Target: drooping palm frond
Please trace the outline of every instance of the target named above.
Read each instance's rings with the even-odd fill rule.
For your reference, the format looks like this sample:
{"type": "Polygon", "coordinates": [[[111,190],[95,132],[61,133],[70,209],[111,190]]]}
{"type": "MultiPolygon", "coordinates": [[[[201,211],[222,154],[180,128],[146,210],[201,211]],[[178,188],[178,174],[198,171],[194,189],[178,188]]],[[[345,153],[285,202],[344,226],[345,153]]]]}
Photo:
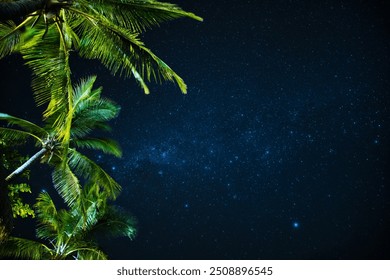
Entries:
{"type": "Polygon", "coordinates": [[[0,59],[16,51],[20,40],[20,32],[18,32],[16,24],[12,21],[8,21],[4,23],[0,22],[0,39],[2,42],[0,45],[0,59]]]}
{"type": "Polygon", "coordinates": [[[67,205],[72,206],[76,201],[80,194],[81,190],[81,186],[78,178],[73,172],[67,163],[58,166],[53,170],[52,177],[54,187],[67,205]]]}
{"type": "Polygon", "coordinates": [[[63,50],[60,35],[55,25],[51,25],[46,32],[41,23],[36,26],[28,30],[29,34],[24,43],[21,47],[20,51],[28,66],[32,69],[33,73],[32,86],[36,103],[39,106],[45,104],[49,104],[43,116],[47,117],[57,113],[58,123],[64,120],[64,114],[67,104],[67,95],[69,79],[70,71],[67,52],[63,50]],[[44,40],[42,38],[45,33],[44,40]]]}
{"type": "Polygon", "coordinates": [[[183,17],[188,17],[200,21],[204,20],[202,18],[192,13],[184,11],[176,5],[164,2],[160,2],[152,0],[103,0],[87,1],[83,0],[82,2],[84,7],[89,7],[85,4],[88,3],[90,7],[94,11],[103,15],[117,25],[122,26],[136,33],[142,32],[154,26],[159,26],[160,23],[183,17]]]}
{"type": "Polygon", "coordinates": [[[78,17],[75,21],[70,23],[75,31],[81,39],[79,49],[79,54],[83,57],[90,59],[98,59],[114,74],[118,73],[127,77],[134,76],[144,88],[145,93],[149,93],[149,89],[146,87],[145,80],[151,81],[152,77],[155,81],[167,80],[176,82],[183,93],[186,93],[186,86],[183,80],[164,62],[159,58],[139,40],[138,34],[132,32],[123,27],[113,24],[100,14],[95,14],[91,15],[72,8],[73,12],[79,13],[85,17],[78,17]]]}
{"type": "Polygon", "coordinates": [[[137,231],[136,228],[136,224],[137,224],[136,220],[133,216],[126,212],[114,206],[108,206],[103,215],[91,232],[95,235],[102,235],[106,237],[126,237],[132,240],[135,236],[137,231]]]}
{"type": "Polygon", "coordinates": [[[7,128],[0,127],[0,138],[10,143],[14,142],[15,141],[20,142],[18,141],[23,142],[27,139],[29,138],[33,138],[35,139],[37,143],[43,143],[42,139],[31,133],[15,129],[7,128]]]}
{"type": "Polygon", "coordinates": [[[74,141],[74,146],[77,148],[84,148],[96,150],[99,150],[107,154],[113,155],[117,157],[121,157],[122,155],[122,151],[118,143],[115,141],[111,139],[107,138],[85,138],[83,139],[79,139],[76,141],[74,141]]]}
{"type": "Polygon", "coordinates": [[[24,131],[29,132],[41,138],[47,137],[48,133],[45,129],[44,129],[37,125],[29,121],[0,112],[0,120],[6,121],[9,125],[16,125],[22,128],[24,131]]]}
{"type": "Polygon", "coordinates": [[[29,139],[33,139],[37,145],[42,147],[44,144],[44,139],[48,136],[48,132],[35,124],[26,120],[9,115],[4,113],[0,113],[0,121],[6,121],[9,126],[15,126],[13,125],[19,126],[22,130],[14,128],[0,127],[0,135],[1,139],[7,141],[8,143],[12,143],[16,141],[22,143],[29,139]]]}
{"type": "Polygon", "coordinates": [[[116,206],[107,204],[107,192],[101,191],[101,187],[95,183],[84,186],[79,202],[79,203],[72,208],[72,214],[76,217],[83,217],[84,221],[79,220],[79,225],[83,225],[83,231],[79,232],[83,237],[83,239],[87,239],[92,242],[97,237],[126,237],[132,239],[136,236],[136,220],[133,216],[116,206]],[[87,212],[86,219],[82,214],[87,212]]]}
{"type": "Polygon", "coordinates": [[[79,176],[83,177],[87,180],[92,182],[98,186],[106,192],[109,198],[115,199],[121,190],[121,186],[106,172],[98,165],[87,157],[78,152],[74,149],[70,148],[69,151],[69,167],[79,176]]]}
{"type": "Polygon", "coordinates": [[[60,223],[61,223],[56,206],[50,196],[47,192],[41,192],[37,198],[37,201],[35,205],[35,211],[38,222],[37,231],[37,237],[45,239],[52,238],[56,237],[60,229],[60,223]]]}

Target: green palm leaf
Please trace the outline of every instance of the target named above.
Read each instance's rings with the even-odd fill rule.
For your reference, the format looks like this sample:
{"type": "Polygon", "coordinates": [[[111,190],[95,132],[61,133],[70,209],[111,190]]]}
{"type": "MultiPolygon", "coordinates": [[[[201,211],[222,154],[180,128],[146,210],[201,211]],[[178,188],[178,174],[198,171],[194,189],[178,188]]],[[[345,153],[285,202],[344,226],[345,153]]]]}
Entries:
{"type": "Polygon", "coordinates": [[[15,142],[23,142],[27,139],[30,138],[34,138],[38,143],[42,143],[42,140],[38,137],[35,135],[31,133],[15,129],[7,128],[0,127],[0,134],[1,140],[4,140],[10,143],[15,142]]]}
{"type": "Polygon", "coordinates": [[[102,217],[96,225],[91,232],[92,234],[103,235],[107,237],[127,237],[131,239],[135,238],[136,232],[136,225],[137,223],[135,218],[128,213],[120,210],[120,209],[113,206],[109,206],[102,217]]]}
{"type": "Polygon", "coordinates": [[[81,129],[81,126],[89,131],[95,129],[96,123],[105,123],[118,116],[120,110],[120,106],[108,99],[101,97],[102,88],[92,89],[93,84],[96,80],[96,76],[93,76],[81,81],[81,82],[78,86],[74,88],[74,94],[72,108],[72,130],[76,128],[81,129]]]}
{"type": "Polygon", "coordinates": [[[55,188],[59,194],[64,200],[67,205],[72,206],[76,201],[79,196],[81,191],[81,187],[78,179],[76,175],[72,171],[67,163],[65,163],[55,168],[52,174],[53,184],[55,188]]]}
{"type": "Polygon", "coordinates": [[[124,27],[134,32],[138,33],[154,26],[159,26],[160,23],[183,17],[188,17],[200,21],[204,20],[192,13],[183,10],[174,4],[167,3],[150,0],[96,0],[94,1],[80,1],[82,4],[84,9],[86,8],[93,9],[93,12],[101,14],[111,20],[116,24],[124,27]]]}
{"type": "Polygon", "coordinates": [[[72,125],[71,133],[73,138],[78,139],[82,138],[89,134],[96,129],[104,131],[110,131],[111,129],[107,122],[118,116],[120,109],[120,107],[114,103],[106,99],[101,98],[100,100],[93,102],[85,102],[79,103],[79,106],[75,110],[73,118],[72,125]]]}
{"type": "MultiPolygon", "coordinates": [[[[138,39],[138,35],[129,31],[122,27],[113,24],[103,16],[98,14],[92,16],[72,8],[71,10],[84,16],[79,18],[79,20],[74,22],[75,26],[74,28],[80,35],[81,40],[79,50],[80,56],[91,59],[99,59],[114,74],[119,73],[127,77],[134,75],[134,68],[137,74],[135,76],[139,75],[143,82],[146,78],[149,82],[153,76],[155,81],[167,80],[176,82],[183,93],[186,93],[186,86],[183,80],[164,62],[159,58],[138,39]]],[[[144,88],[145,93],[150,92],[144,88]]]]}
{"type": "Polygon", "coordinates": [[[57,236],[60,231],[60,224],[61,222],[59,218],[58,212],[54,203],[50,196],[47,192],[41,192],[38,197],[35,206],[35,211],[38,222],[37,233],[37,237],[42,238],[53,238],[57,236]]]}
{"type": "Polygon", "coordinates": [[[33,133],[34,134],[41,138],[45,138],[48,134],[46,130],[33,123],[26,120],[9,115],[4,113],[0,113],[0,120],[4,120],[5,121],[10,125],[17,125],[27,132],[33,133]]]}
{"type": "Polygon", "coordinates": [[[93,88],[93,86],[96,80],[96,76],[90,76],[85,79],[81,79],[79,83],[74,87],[73,94],[74,95],[73,100],[74,104],[72,104],[72,106],[75,110],[77,108],[79,103],[89,99],[95,100],[99,98],[100,98],[101,88],[95,89],[93,93],[92,94],[93,88]]]}
{"type": "Polygon", "coordinates": [[[40,23],[32,28],[28,28],[29,37],[22,46],[20,51],[27,64],[33,71],[32,87],[37,105],[49,104],[45,114],[45,118],[57,112],[58,122],[63,122],[66,105],[67,107],[68,77],[70,72],[69,65],[67,61],[68,57],[67,51],[65,50],[59,33],[56,25],[51,25],[45,34],[44,24],[40,23]],[[60,48],[52,46],[61,46],[60,48]],[[45,35],[44,40],[41,38],[45,35]]]}
{"type": "Polygon", "coordinates": [[[121,157],[122,156],[122,152],[120,147],[118,143],[115,141],[111,139],[107,138],[85,138],[83,139],[79,139],[76,141],[74,141],[74,146],[77,148],[86,148],[90,149],[99,150],[107,154],[109,154],[113,155],[117,157],[121,157]]]}
{"type": "Polygon", "coordinates": [[[92,182],[101,188],[104,189],[107,194],[110,198],[115,199],[119,193],[121,189],[120,185],[109,175],[98,165],[87,157],[81,154],[74,149],[70,148],[69,151],[69,165],[76,173],[78,175],[92,182]]]}
{"type": "Polygon", "coordinates": [[[11,21],[8,21],[4,23],[0,22],[0,41],[3,41],[0,45],[0,59],[14,52],[18,47],[18,46],[20,39],[20,32],[17,31],[15,23],[11,21]]]}

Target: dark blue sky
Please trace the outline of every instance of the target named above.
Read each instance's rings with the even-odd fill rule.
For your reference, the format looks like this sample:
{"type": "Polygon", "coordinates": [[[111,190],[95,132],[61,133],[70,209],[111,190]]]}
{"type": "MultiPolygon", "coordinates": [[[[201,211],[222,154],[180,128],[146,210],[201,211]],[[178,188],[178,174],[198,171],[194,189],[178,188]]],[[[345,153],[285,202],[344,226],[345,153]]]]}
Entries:
{"type": "MultiPolygon", "coordinates": [[[[389,227],[390,218],[389,177],[384,170],[389,170],[389,35],[386,1],[253,1],[176,1],[171,1],[203,17],[203,24],[186,19],[174,21],[144,35],[147,45],[183,77],[189,86],[188,95],[181,95],[177,87],[167,84],[151,86],[152,93],[146,97],[133,81],[113,77],[98,64],[73,60],[75,78],[96,74],[105,94],[122,105],[121,115],[115,122],[112,136],[120,142],[124,151],[123,158],[119,160],[96,154],[95,158],[110,171],[123,187],[123,192],[115,203],[135,214],[139,222],[139,234],[135,241],[120,239],[102,243],[111,258],[132,259],[371,259],[390,258],[389,227]]],[[[0,62],[2,77],[2,98],[1,111],[21,116],[40,116],[28,91],[29,74],[20,60],[8,59],[0,62]],[[26,101],[15,107],[14,95],[26,101]],[[26,84],[15,82],[18,77],[24,77],[26,84]]]]}

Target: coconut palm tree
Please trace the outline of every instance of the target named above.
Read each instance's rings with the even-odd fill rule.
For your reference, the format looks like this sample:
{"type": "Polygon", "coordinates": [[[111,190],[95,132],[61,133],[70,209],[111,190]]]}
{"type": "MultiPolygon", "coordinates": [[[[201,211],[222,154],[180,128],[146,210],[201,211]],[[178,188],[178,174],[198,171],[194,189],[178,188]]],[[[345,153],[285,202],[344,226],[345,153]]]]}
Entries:
{"type": "Polygon", "coordinates": [[[107,197],[106,193],[97,191],[95,186],[85,186],[76,204],[67,210],[64,209],[58,210],[50,196],[47,192],[43,192],[38,196],[35,208],[37,215],[38,227],[36,231],[36,236],[42,240],[42,242],[13,237],[10,237],[0,245],[0,255],[21,259],[107,259],[106,254],[98,248],[95,236],[103,236],[118,237],[123,236],[132,239],[136,235],[135,222],[133,217],[117,208],[106,203],[107,197]]]}
{"type": "MultiPolygon", "coordinates": [[[[0,3],[5,7],[9,5],[14,5],[14,11],[21,7],[30,11],[24,15],[23,20],[9,20],[0,22],[0,58],[14,52],[20,52],[34,72],[34,86],[40,101],[46,101],[61,88],[60,84],[48,83],[52,86],[47,87],[47,81],[53,79],[52,75],[65,77],[70,75],[69,62],[69,54],[70,50],[76,50],[81,57],[100,60],[113,74],[119,73],[127,77],[133,76],[143,88],[146,94],[150,92],[144,80],[159,80],[163,79],[177,82],[182,92],[186,92],[186,86],[182,79],[164,62],[142,43],[139,38],[139,34],[147,29],[157,26],[162,22],[182,17],[187,17],[198,20],[203,20],[192,13],[184,11],[174,4],[164,3],[152,0],[52,0],[36,1],[33,6],[29,0],[20,1],[0,3]],[[54,73],[61,69],[64,74],[54,73]],[[50,77],[42,77],[48,73],[50,77]]],[[[61,87],[66,91],[68,87],[61,87]]],[[[6,9],[3,13],[7,14],[6,9]]]]}
{"type": "Polygon", "coordinates": [[[32,85],[37,105],[49,104],[43,116],[48,117],[58,112],[56,123],[64,126],[62,142],[66,147],[69,143],[71,110],[72,98],[71,73],[69,61],[70,51],[76,51],[82,58],[98,59],[114,74],[118,73],[127,77],[133,77],[139,82],[145,93],[150,93],[146,82],[153,79],[157,81],[167,80],[176,82],[182,92],[186,93],[186,85],[180,76],[141,42],[139,38],[140,33],[165,21],[183,17],[187,17],[198,20],[203,20],[192,13],[184,11],[174,4],[164,3],[152,0],[39,0],[34,3],[28,0],[14,1],[0,1],[5,14],[10,16],[2,18],[13,18],[15,13],[24,14],[23,19],[6,20],[0,21],[0,58],[12,53],[21,53],[27,64],[33,71],[32,85]]]}
{"type": "Polygon", "coordinates": [[[114,118],[118,115],[120,107],[112,101],[101,97],[102,88],[92,89],[97,77],[93,76],[80,82],[73,90],[72,102],[69,107],[70,109],[68,121],[71,125],[69,146],[64,146],[61,141],[65,128],[57,123],[57,117],[53,115],[45,120],[45,126],[41,127],[29,121],[6,114],[0,112],[0,119],[5,121],[12,127],[0,127],[0,136],[8,142],[25,140],[29,138],[33,138],[39,149],[35,154],[6,178],[7,182],[21,173],[30,165],[38,159],[53,166],[53,171],[52,175],[54,186],[63,199],[69,206],[73,205],[81,192],[81,186],[78,177],[82,177],[86,180],[94,182],[97,188],[103,188],[110,198],[116,198],[120,190],[120,185],[98,165],[86,156],[80,153],[78,149],[85,148],[99,150],[105,153],[120,157],[121,150],[118,144],[110,138],[90,137],[92,131],[98,129],[108,131],[110,128],[107,122],[114,118]]]}

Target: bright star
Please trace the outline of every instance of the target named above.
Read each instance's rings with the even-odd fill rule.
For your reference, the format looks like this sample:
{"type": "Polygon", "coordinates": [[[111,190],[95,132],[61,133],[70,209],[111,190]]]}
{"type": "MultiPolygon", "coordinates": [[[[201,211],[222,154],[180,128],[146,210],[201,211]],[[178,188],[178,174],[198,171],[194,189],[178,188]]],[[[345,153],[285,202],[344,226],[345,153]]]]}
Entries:
{"type": "Polygon", "coordinates": [[[299,228],[299,223],[297,222],[295,222],[294,221],[293,226],[295,229],[299,228]]]}

